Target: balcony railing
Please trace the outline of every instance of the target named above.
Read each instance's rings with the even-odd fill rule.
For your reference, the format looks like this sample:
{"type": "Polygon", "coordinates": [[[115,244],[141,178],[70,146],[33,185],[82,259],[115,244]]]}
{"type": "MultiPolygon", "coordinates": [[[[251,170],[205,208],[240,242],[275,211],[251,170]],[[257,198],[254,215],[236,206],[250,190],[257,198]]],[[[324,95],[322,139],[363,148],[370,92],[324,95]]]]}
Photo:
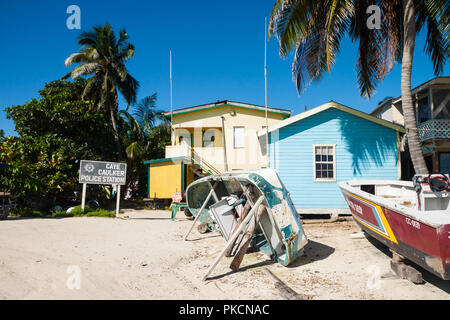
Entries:
{"type": "Polygon", "coordinates": [[[222,147],[195,147],[193,148],[189,146],[185,145],[178,145],[176,146],[166,146],[166,158],[186,157],[192,160],[210,174],[219,174],[223,170],[224,156],[224,151],[222,147]]]}
{"type": "Polygon", "coordinates": [[[418,125],[419,136],[422,142],[429,140],[438,139],[450,139],[450,119],[435,119],[431,120],[425,122],[418,125]]]}
{"type": "Polygon", "coordinates": [[[189,146],[185,145],[178,145],[174,146],[166,146],[165,149],[165,156],[166,158],[185,157],[191,157],[191,149],[189,146]]]}

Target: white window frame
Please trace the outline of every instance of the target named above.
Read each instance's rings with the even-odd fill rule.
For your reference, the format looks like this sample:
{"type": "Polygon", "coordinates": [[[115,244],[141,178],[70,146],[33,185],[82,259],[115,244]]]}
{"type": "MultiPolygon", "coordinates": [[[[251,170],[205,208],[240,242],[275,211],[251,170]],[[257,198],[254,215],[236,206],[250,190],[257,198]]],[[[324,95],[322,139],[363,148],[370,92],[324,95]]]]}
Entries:
{"type": "Polygon", "coordinates": [[[240,149],[245,148],[245,127],[243,126],[234,126],[233,129],[233,145],[235,149],[240,149]],[[238,128],[242,129],[242,135],[243,133],[242,140],[242,146],[236,146],[236,128],[238,128]]]}
{"type": "MultiPolygon", "coordinates": [[[[336,153],[336,144],[313,144],[313,168],[314,182],[336,182],[336,168],[337,164],[336,153]],[[316,147],[332,147],[333,153],[333,178],[317,178],[316,175],[316,147]]],[[[322,161],[318,162],[322,164],[322,161]]]]}

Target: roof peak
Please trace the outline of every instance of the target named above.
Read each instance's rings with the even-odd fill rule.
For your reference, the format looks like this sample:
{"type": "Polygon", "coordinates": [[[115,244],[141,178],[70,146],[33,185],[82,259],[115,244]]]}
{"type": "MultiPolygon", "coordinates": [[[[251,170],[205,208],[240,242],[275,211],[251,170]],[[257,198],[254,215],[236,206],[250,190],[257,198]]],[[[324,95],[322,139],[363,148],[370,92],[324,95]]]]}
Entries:
{"type": "MultiPolygon", "coordinates": [[[[206,104],[199,105],[173,110],[172,112],[174,115],[183,113],[199,111],[204,109],[218,107],[228,105],[236,107],[247,108],[264,111],[266,107],[254,104],[247,103],[234,101],[230,100],[218,100],[218,101],[206,104]]],[[[279,113],[287,115],[289,117],[293,111],[279,108],[267,107],[267,110],[272,113],[279,113]]],[[[164,113],[164,115],[168,116],[172,113],[169,111],[164,113]]]]}

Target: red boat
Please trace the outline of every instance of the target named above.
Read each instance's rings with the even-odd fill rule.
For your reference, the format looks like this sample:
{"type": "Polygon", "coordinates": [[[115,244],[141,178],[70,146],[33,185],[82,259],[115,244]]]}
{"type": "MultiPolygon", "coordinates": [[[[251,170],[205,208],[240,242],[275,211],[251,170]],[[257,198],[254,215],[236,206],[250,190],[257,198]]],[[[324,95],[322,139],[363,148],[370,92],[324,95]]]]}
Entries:
{"type": "Polygon", "coordinates": [[[386,245],[400,255],[419,265],[432,273],[445,280],[450,280],[450,181],[448,175],[440,174],[431,175],[415,175],[412,182],[402,181],[355,180],[338,183],[354,219],[363,231],[386,245]]]}

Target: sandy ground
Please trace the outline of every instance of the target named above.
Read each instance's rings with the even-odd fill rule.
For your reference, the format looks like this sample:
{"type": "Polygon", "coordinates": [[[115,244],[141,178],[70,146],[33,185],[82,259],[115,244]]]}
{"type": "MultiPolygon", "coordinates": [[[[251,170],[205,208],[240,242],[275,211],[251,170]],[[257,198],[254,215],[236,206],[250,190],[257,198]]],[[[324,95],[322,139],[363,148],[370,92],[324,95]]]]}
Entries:
{"type": "Polygon", "coordinates": [[[450,299],[450,281],[443,281],[428,273],[424,272],[425,284],[415,285],[394,275],[389,268],[390,254],[386,248],[365,238],[353,240],[349,235],[360,231],[354,222],[322,223],[315,220],[305,220],[305,230],[310,241],[305,250],[306,254],[289,267],[283,267],[258,252],[246,254],[240,272],[234,273],[228,268],[232,258],[224,258],[213,272],[210,280],[203,282],[201,277],[225,244],[225,240],[217,233],[199,234],[195,227],[188,241],[183,241],[183,237],[192,222],[179,213],[176,221],[171,221],[169,211],[128,211],[129,219],[88,218],[32,219],[9,218],[0,222],[0,299],[266,299],[282,299],[273,282],[263,271],[265,267],[269,269],[295,291],[309,299],[450,299]]]}

